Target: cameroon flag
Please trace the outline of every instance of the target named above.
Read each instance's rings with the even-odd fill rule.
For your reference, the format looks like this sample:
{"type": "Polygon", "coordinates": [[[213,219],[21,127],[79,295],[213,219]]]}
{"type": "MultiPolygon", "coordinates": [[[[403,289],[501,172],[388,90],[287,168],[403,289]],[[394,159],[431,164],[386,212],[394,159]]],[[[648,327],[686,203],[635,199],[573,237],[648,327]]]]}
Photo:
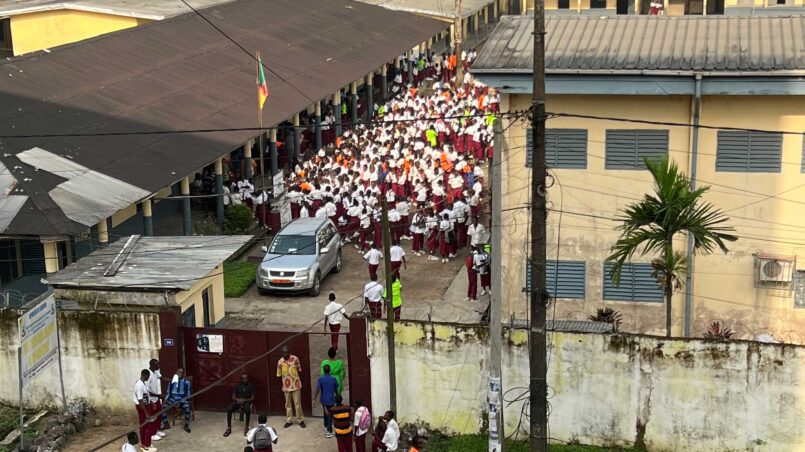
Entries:
{"type": "Polygon", "coordinates": [[[258,61],[257,76],[258,106],[261,111],[268,96],[268,89],[263,67],[262,61],[258,52],[257,57],[258,61]]]}

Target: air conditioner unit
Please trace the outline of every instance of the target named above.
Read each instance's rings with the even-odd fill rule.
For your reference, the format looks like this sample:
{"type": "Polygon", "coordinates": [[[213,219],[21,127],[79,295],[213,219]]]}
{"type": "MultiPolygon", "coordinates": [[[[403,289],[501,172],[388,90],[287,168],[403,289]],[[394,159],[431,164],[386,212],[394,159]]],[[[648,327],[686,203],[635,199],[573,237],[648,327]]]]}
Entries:
{"type": "Polygon", "coordinates": [[[791,260],[786,260],[768,257],[769,258],[759,257],[758,259],[759,281],[765,283],[788,283],[792,282],[793,276],[793,268],[791,260]]]}

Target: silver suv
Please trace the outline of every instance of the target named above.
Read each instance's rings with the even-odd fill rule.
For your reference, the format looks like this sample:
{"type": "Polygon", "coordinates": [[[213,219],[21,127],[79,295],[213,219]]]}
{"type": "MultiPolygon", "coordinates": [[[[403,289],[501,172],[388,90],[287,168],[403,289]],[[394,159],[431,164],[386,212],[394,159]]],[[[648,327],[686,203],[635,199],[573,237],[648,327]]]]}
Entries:
{"type": "Polygon", "coordinates": [[[312,296],[316,296],[320,293],[321,281],[329,272],[338,273],[342,268],[341,238],[333,222],[328,219],[307,218],[295,220],[284,227],[274,238],[270,246],[261,248],[266,253],[257,272],[256,280],[259,294],[266,294],[270,291],[307,291],[312,296]]]}

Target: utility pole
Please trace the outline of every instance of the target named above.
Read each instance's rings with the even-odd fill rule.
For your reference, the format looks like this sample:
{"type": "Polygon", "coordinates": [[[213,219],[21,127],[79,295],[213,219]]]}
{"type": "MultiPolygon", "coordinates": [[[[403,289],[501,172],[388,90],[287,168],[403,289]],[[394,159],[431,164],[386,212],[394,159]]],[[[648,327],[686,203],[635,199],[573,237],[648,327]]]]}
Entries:
{"type": "Polygon", "coordinates": [[[456,0],[455,3],[454,34],[454,50],[456,57],[455,79],[457,87],[462,82],[463,78],[462,42],[463,38],[463,26],[461,14],[461,0],[456,0]]]}
{"type": "MultiPolygon", "coordinates": [[[[490,362],[489,405],[497,407],[495,413],[489,413],[489,450],[504,452],[505,448],[505,441],[503,404],[501,398],[503,393],[501,363],[502,319],[501,313],[502,275],[501,271],[502,209],[501,157],[491,161],[491,189],[492,193],[491,238],[491,276],[492,280],[489,316],[490,346],[490,362]],[[491,428],[494,419],[496,429],[491,428]]],[[[498,156],[502,155],[503,143],[503,135],[501,119],[497,118],[494,123],[494,146],[495,152],[498,156]]]]}
{"type": "Polygon", "coordinates": [[[536,0],[534,14],[533,73],[533,89],[531,111],[532,144],[531,205],[531,258],[530,329],[530,346],[529,353],[530,375],[529,395],[530,411],[530,448],[532,452],[547,452],[547,423],[548,419],[547,398],[547,358],[546,323],[547,301],[544,297],[546,276],[546,203],[545,112],[544,4],[544,0],[536,0]]]}
{"type": "Polygon", "coordinates": [[[396,374],[395,355],[394,332],[394,316],[392,302],[393,297],[392,276],[390,261],[390,243],[391,239],[390,228],[388,217],[388,208],[385,196],[381,196],[382,215],[381,219],[382,223],[385,279],[386,291],[387,329],[387,334],[389,381],[389,396],[390,410],[396,413],[396,374]]]}

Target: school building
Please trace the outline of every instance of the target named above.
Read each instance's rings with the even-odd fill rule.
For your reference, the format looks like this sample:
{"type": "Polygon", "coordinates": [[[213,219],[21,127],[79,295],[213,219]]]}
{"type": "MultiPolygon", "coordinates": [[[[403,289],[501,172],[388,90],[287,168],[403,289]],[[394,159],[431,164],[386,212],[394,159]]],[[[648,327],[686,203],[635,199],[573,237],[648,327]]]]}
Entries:
{"type": "MultiPolygon", "coordinates": [[[[652,276],[651,257],[636,255],[625,269],[620,286],[612,284],[604,261],[619,235],[617,215],[626,206],[652,191],[651,177],[642,164],[645,157],[669,156],[700,186],[712,187],[704,198],[726,213],[739,238],[727,255],[689,256],[692,272],[673,299],[673,334],[701,336],[711,321],[722,321],[744,339],[768,334],[786,342],[805,343],[805,232],[802,215],[805,200],[805,39],[805,17],[689,17],[667,18],[623,16],[604,18],[552,16],[546,20],[547,160],[550,175],[547,182],[548,220],[547,287],[556,297],[555,318],[583,320],[601,307],[611,307],[624,315],[623,331],[663,334],[665,321],[663,295],[652,276]]],[[[502,167],[502,219],[502,262],[503,318],[527,319],[527,254],[529,247],[530,142],[528,122],[505,120],[505,149],[495,150],[502,167]]],[[[501,111],[528,110],[532,99],[533,17],[504,16],[470,70],[479,80],[501,90],[501,111]]],[[[688,242],[681,236],[674,249],[686,251],[688,242]]]]}

